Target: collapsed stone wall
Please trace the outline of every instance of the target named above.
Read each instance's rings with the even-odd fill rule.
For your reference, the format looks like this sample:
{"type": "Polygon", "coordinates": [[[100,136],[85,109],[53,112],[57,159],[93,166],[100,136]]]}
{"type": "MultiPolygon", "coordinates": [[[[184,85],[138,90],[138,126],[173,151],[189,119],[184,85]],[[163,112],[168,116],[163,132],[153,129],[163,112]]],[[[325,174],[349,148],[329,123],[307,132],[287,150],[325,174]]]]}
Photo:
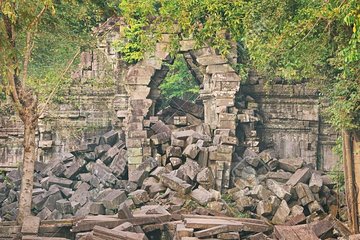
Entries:
{"type": "Polygon", "coordinates": [[[299,84],[276,84],[266,87],[264,80],[255,75],[251,75],[249,81],[241,86],[241,93],[247,96],[251,96],[254,100],[261,121],[256,127],[260,137],[261,148],[265,149],[272,146],[281,158],[300,157],[306,160],[307,163],[311,163],[319,169],[329,171],[333,169],[339,157],[333,151],[337,139],[339,135],[322,117],[324,109],[321,106],[317,89],[305,83],[299,84]]]}
{"type": "MultiPolygon", "coordinates": [[[[80,63],[77,69],[72,75],[73,80],[70,86],[65,86],[61,98],[49,107],[47,111],[40,118],[36,136],[38,148],[38,161],[47,162],[67,152],[71,151],[94,136],[100,135],[112,128],[121,128],[122,124],[116,116],[116,111],[121,110],[124,105],[122,96],[123,92],[119,82],[121,67],[119,66],[118,55],[111,46],[112,40],[118,37],[116,25],[114,31],[99,39],[97,48],[93,50],[81,53],[80,63]]],[[[9,114],[0,113],[0,168],[7,169],[17,167],[19,162],[21,162],[23,153],[22,143],[23,139],[23,126],[21,121],[14,112],[9,114]]],[[[0,109],[5,107],[5,103],[0,103],[0,109]]]]}

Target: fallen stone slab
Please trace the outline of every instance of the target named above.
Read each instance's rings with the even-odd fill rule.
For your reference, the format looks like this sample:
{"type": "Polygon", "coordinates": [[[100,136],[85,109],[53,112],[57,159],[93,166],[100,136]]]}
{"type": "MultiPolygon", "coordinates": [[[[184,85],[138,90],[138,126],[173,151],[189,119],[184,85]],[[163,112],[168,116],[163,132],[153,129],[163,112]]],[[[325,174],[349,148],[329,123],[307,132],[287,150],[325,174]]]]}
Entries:
{"type": "Polygon", "coordinates": [[[203,206],[206,206],[212,199],[213,201],[212,194],[210,192],[205,189],[201,187],[198,188],[194,190],[190,193],[190,197],[199,204],[203,206]]]}
{"type": "Polygon", "coordinates": [[[81,159],[76,159],[78,160],[73,161],[69,168],[66,169],[64,173],[64,176],[69,179],[75,179],[80,172],[83,171],[84,168],[87,162],[86,161],[81,159]]]}
{"type": "Polygon", "coordinates": [[[288,215],[289,217],[290,211],[290,210],[286,201],[284,200],[282,200],[272,219],[272,223],[275,224],[283,224],[286,222],[288,215]]]}
{"type": "Polygon", "coordinates": [[[100,139],[99,144],[107,144],[113,146],[119,139],[119,135],[117,131],[113,130],[110,131],[101,136],[100,139]]]}
{"type": "Polygon", "coordinates": [[[215,186],[215,179],[213,174],[210,168],[207,167],[202,170],[196,175],[196,181],[203,187],[208,190],[211,189],[213,189],[215,186]]]}
{"type": "Polygon", "coordinates": [[[133,192],[132,192],[128,195],[133,201],[135,205],[141,205],[147,203],[150,199],[148,193],[144,190],[137,190],[133,192]]]}
{"type": "Polygon", "coordinates": [[[306,225],[288,226],[284,226],[278,225],[274,227],[274,234],[277,239],[290,240],[305,240],[303,239],[312,240],[320,240],[312,230],[310,225],[306,225]]]}
{"type": "Polygon", "coordinates": [[[119,208],[117,207],[128,198],[127,197],[124,191],[118,190],[113,190],[103,198],[102,197],[101,201],[106,209],[114,210],[119,208]]]}
{"type": "Polygon", "coordinates": [[[284,159],[279,159],[279,167],[285,171],[294,172],[298,169],[302,167],[304,163],[304,159],[300,158],[288,158],[284,159]]]}
{"type": "Polygon", "coordinates": [[[40,223],[40,219],[39,217],[31,216],[26,216],[23,221],[22,227],[21,228],[21,232],[22,234],[27,235],[32,234],[37,235],[38,231],[39,231],[40,223]]]}
{"type": "Polygon", "coordinates": [[[298,183],[307,183],[311,176],[311,172],[310,168],[309,168],[305,167],[307,168],[298,169],[290,178],[286,183],[288,185],[294,186],[298,183]]]}
{"type": "Polygon", "coordinates": [[[298,183],[295,187],[296,193],[301,202],[302,205],[305,206],[310,203],[314,201],[315,199],[313,194],[308,185],[303,183],[298,183]]]}
{"type": "Polygon", "coordinates": [[[183,155],[192,159],[195,159],[198,154],[200,150],[198,146],[195,144],[192,144],[188,145],[185,149],[184,148],[183,155]]]}
{"type": "Polygon", "coordinates": [[[190,193],[192,186],[179,178],[176,177],[170,174],[165,174],[161,175],[160,179],[163,184],[173,190],[179,192],[177,193],[182,194],[184,195],[190,193]]]}
{"type": "Polygon", "coordinates": [[[282,186],[275,181],[270,179],[269,178],[266,182],[266,184],[269,190],[273,192],[275,195],[281,199],[284,199],[286,201],[290,200],[291,196],[290,192],[286,191],[282,186]]]}
{"type": "Polygon", "coordinates": [[[314,193],[318,193],[323,185],[323,179],[322,179],[320,174],[315,172],[311,175],[311,177],[309,182],[309,186],[312,192],[314,193]]]}

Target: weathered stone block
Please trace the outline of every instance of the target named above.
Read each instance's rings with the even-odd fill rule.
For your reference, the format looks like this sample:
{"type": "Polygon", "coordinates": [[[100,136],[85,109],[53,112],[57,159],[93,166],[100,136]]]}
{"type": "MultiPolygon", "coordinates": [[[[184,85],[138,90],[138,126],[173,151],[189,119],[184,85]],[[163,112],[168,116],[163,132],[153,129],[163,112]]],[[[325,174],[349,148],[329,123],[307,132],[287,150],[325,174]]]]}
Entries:
{"type": "Polygon", "coordinates": [[[256,211],[258,215],[266,217],[271,215],[273,211],[273,208],[271,202],[266,200],[262,200],[257,204],[256,211]]]}
{"type": "Polygon", "coordinates": [[[313,193],[318,193],[323,185],[323,181],[320,174],[315,172],[311,175],[311,177],[309,182],[309,186],[310,188],[313,193]]]}
{"type": "Polygon", "coordinates": [[[112,161],[115,156],[120,152],[120,150],[117,145],[116,145],[112,147],[102,156],[101,160],[105,163],[103,164],[109,165],[112,161]]]}
{"type": "Polygon", "coordinates": [[[125,173],[127,162],[127,151],[123,149],[121,149],[117,155],[114,158],[109,167],[112,171],[112,172],[116,177],[120,177],[121,176],[125,173]]]}
{"type": "Polygon", "coordinates": [[[275,195],[281,199],[284,199],[286,201],[290,200],[291,196],[290,192],[286,191],[282,186],[275,181],[270,179],[269,178],[266,182],[266,184],[269,190],[273,192],[275,195]]]}
{"type": "Polygon", "coordinates": [[[199,64],[204,66],[216,64],[222,64],[227,63],[226,59],[223,57],[219,55],[206,55],[208,56],[203,56],[196,58],[196,60],[199,64]]]}
{"type": "Polygon", "coordinates": [[[286,201],[284,200],[282,200],[280,205],[276,211],[274,217],[272,219],[272,223],[275,224],[284,224],[288,217],[290,213],[290,210],[288,206],[286,201]]]}
{"type": "Polygon", "coordinates": [[[70,201],[63,199],[61,199],[56,201],[56,208],[60,213],[65,214],[70,214],[72,213],[72,209],[70,201]]]}
{"type": "Polygon", "coordinates": [[[294,172],[298,169],[302,167],[304,163],[304,159],[300,158],[287,158],[285,159],[280,159],[279,162],[279,167],[285,171],[294,172]]]}
{"type": "Polygon", "coordinates": [[[136,169],[137,170],[130,171],[129,174],[129,181],[132,182],[136,183],[138,187],[142,186],[143,182],[145,179],[149,174],[149,172],[144,170],[140,170],[136,169]]]}
{"type": "Polygon", "coordinates": [[[213,174],[210,168],[205,168],[199,172],[196,176],[196,180],[200,185],[206,189],[213,189],[215,186],[215,179],[213,174]]]}
{"type": "Polygon", "coordinates": [[[189,193],[191,190],[191,188],[192,186],[179,178],[176,177],[169,174],[163,174],[160,179],[163,184],[173,190],[179,192],[179,193],[184,195],[189,193]]]}
{"type": "Polygon", "coordinates": [[[298,197],[300,200],[302,205],[305,206],[311,202],[313,202],[315,199],[313,194],[310,189],[308,185],[303,183],[298,183],[295,187],[296,192],[298,197]]]}
{"type": "Polygon", "coordinates": [[[101,214],[101,215],[105,214],[105,208],[102,202],[92,202],[90,205],[89,212],[90,214],[97,215],[101,214]]]}
{"type": "Polygon", "coordinates": [[[198,163],[197,162],[193,160],[188,158],[184,164],[180,166],[180,167],[177,172],[182,174],[183,176],[184,181],[186,178],[187,177],[192,180],[195,180],[195,178],[199,172],[200,171],[200,167],[198,163]]]}
{"type": "Polygon", "coordinates": [[[288,185],[295,186],[297,183],[302,182],[300,183],[305,183],[310,179],[311,175],[311,170],[308,168],[297,169],[296,171],[290,178],[287,182],[286,184],[288,185]]]}
{"type": "Polygon", "coordinates": [[[127,197],[124,191],[118,190],[112,190],[111,192],[104,197],[101,201],[106,209],[114,210],[119,208],[117,207],[128,198],[127,197]]]}
{"type": "Polygon", "coordinates": [[[292,174],[288,172],[282,172],[278,171],[280,172],[268,172],[266,175],[266,176],[268,179],[272,179],[278,182],[285,183],[291,178],[292,174]]]}
{"type": "Polygon", "coordinates": [[[182,159],[177,157],[170,157],[170,158],[169,160],[173,168],[173,169],[177,169],[182,163],[182,159]]]}
{"type": "Polygon", "coordinates": [[[204,188],[200,187],[194,190],[190,193],[190,197],[199,204],[203,206],[208,205],[206,204],[212,200],[212,194],[204,188]]]}
{"type": "Polygon", "coordinates": [[[137,190],[129,194],[129,196],[133,201],[135,205],[141,205],[147,203],[150,199],[148,193],[144,190],[137,190]]]}
{"type": "Polygon", "coordinates": [[[188,145],[185,149],[184,148],[183,155],[192,159],[195,159],[198,154],[200,150],[196,144],[192,144],[188,145]]]}
{"type": "Polygon", "coordinates": [[[73,183],[74,182],[68,179],[63,178],[59,178],[51,176],[52,177],[49,177],[47,182],[49,188],[52,185],[56,185],[65,187],[70,188],[73,183]]]}
{"type": "Polygon", "coordinates": [[[96,158],[101,158],[104,153],[105,155],[105,151],[106,153],[111,147],[111,145],[105,144],[101,144],[103,145],[96,146],[94,151],[96,158]]]}
{"type": "Polygon", "coordinates": [[[100,138],[100,144],[107,144],[112,146],[119,140],[119,136],[117,131],[113,130],[110,131],[106,133],[102,136],[100,138]]]}

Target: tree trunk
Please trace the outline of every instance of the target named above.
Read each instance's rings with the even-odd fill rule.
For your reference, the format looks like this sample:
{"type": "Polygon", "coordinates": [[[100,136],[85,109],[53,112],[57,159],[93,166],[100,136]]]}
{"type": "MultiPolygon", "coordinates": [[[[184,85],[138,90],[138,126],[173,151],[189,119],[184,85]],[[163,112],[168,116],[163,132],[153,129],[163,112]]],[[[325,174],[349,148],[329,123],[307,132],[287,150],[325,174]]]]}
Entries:
{"type": "Polygon", "coordinates": [[[347,204],[348,211],[349,227],[353,234],[357,234],[359,231],[358,217],[357,200],[357,194],[355,178],[354,157],[353,140],[352,136],[352,132],[347,130],[343,130],[342,134],[343,140],[343,158],[344,162],[345,184],[345,189],[347,204]]]}
{"type": "Polygon", "coordinates": [[[22,170],[22,175],[20,196],[19,203],[19,210],[17,219],[18,223],[22,223],[25,217],[31,215],[32,194],[33,188],[33,182],[34,168],[36,155],[36,151],[35,132],[38,120],[34,113],[30,110],[31,111],[25,111],[24,116],[22,116],[23,121],[24,125],[24,150],[22,170]]]}

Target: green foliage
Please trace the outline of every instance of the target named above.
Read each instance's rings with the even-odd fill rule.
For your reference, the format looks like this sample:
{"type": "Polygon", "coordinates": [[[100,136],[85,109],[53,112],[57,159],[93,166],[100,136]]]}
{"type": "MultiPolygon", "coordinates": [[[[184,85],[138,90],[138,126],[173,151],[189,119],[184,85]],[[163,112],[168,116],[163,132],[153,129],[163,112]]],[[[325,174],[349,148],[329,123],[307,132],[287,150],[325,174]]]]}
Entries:
{"type": "Polygon", "coordinates": [[[178,54],[175,59],[174,63],[169,65],[169,71],[167,75],[159,87],[161,91],[161,94],[166,103],[172,98],[176,97],[188,100],[194,100],[198,96],[200,88],[196,81],[194,77],[190,72],[188,68],[187,64],[182,54],[178,54]]]}
{"type": "Polygon", "coordinates": [[[232,216],[238,218],[250,218],[250,214],[246,212],[239,211],[239,210],[237,207],[236,202],[234,202],[232,197],[231,194],[225,193],[224,195],[223,193],[221,198],[225,205],[226,205],[227,209],[232,216]]]}
{"type": "Polygon", "coordinates": [[[244,14],[243,21],[244,34],[242,39],[248,50],[252,64],[262,74],[266,76],[271,80],[278,77],[292,81],[310,81],[316,85],[330,104],[327,110],[328,118],[335,128],[360,129],[360,121],[359,114],[360,98],[359,76],[360,70],[360,39],[359,35],[360,11],[360,2],[356,0],[346,1],[339,0],[319,1],[304,0],[295,2],[291,0],[281,1],[263,0],[265,1],[243,1],[243,10],[244,14]]]}
{"type": "Polygon", "coordinates": [[[343,166],[343,157],[342,142],[342,137],[339,137],[336,142],[336,146],[333,149],[333,150],[339,157],[339,159],[336,164],[330,172],[328,173],[331,178],[336,184],[336,188],[340,191],[344,191],[345,189],[345,178],[343,166]]]}
{"type": "Polygon", "coordinates": [[[118,51],[123,54],[125,62],[133,63],[139,61],[144,57],[144,53],[161,37],[161,33],[172,33],[173,46],[178,46],[178,33],[183,37],[192,37],[197,41],[197,45],[200,46],[206,42],[221,53],[225,55],[229,53],[230,45],[230,40],[238,39],[241,33],[240,24],[240,13],[241,5],[238,1],[226,0],[208,0],[204,1],[194,0],[190,1],[186,0],[123,0],[120,5],[121,14],[129,27],[125,31],[125,36],[128,40],[117,43],[118,51]]]}
{"type": "Polygon", "coordinates": [[[144,49],[148,49],[145,44],[146,42],[144,38],[146,33],[143,29],[144,25],[140,23],[142,22],[139,22],[127,27],[124,31],[124,38],[123,40],[119,40],[114,42],[113,45],[116,51],[120,53],[121,55],[122,60],[123,60],[130,64],[136,63],[144,58],[144,53],[145,53],[144,49]]]}
{"type": "Polygon", "coordinates": [[[174,38],[191,37],[197,41],[197,47],[205,43],[210,45],[220,53],[226,55],[230,47],[231,41],[237,41],[240,55],[240,60],[237,69],[242,77],[246,77],[249,69],[253,69],[266,77],[270,83],[274,78],[281,78],[290,82],[298,82],[309,81],[320,88],[321,92],[330,102],[328,113],[330,122],[337,128],[360,129],[359,112],[360,39],[360,2],[356,0],[345,1],[341,0],[318,1],[302,0],[298,1],[290,0],[242,0],[238,1],[226,0],[207,0],[203,1],[195,0],[125,0],[120,5],[121,14],[128,25],[136,30],[131,31],[129,45],[125,52],[135,54],[129,60],[135,62],[142,58],[147,46],[144,42],[150,38],[158,40],[159,33],[173,33],[174,38]],[[145,37],[139,40],[139,35],[145,37]]]}
{"type": "MultiPolygon", "coordinates": [[[[33,36],[32,52],[28,72],[28,76],[27,81],[23,83],[34,90],[39,97],[39,101],[44,101],[53,89],[60,89],[59,86],[66,86],[70,84],[69,74],[72,68],[63,79],[59,79],[69,63],[79,49],[83,50],[94,47],[96,42],[94,37],[91,33],[93,28],[111,16],[117,13],[119,1],[115,0],[106,1],[90,0],[54,1],[49,0],[35,1],[24,1],[20,0],[14,1],[6,0],[1,2],[0,13],[0,75],[4,74],[6,69],[1,67],[9,66],[12,56],[17,56],[14,63],[21,73],[23,66],[22,67],[27,29],[29,25],[38,15],[42,8],[46,7],[46,10],[41,17],[35,27],[31,29],[33,36]],[[16,27],[17,34],[15,51],[8,43],[5,28],[4,16],[6,15],[12,19],[16,27]]],[[[7,85],[6,78],[0,78],[0,92],[6,93],[7,85]]],[[[78,63],[78,59],[71,64],[74,66],[78,63]]]]}

